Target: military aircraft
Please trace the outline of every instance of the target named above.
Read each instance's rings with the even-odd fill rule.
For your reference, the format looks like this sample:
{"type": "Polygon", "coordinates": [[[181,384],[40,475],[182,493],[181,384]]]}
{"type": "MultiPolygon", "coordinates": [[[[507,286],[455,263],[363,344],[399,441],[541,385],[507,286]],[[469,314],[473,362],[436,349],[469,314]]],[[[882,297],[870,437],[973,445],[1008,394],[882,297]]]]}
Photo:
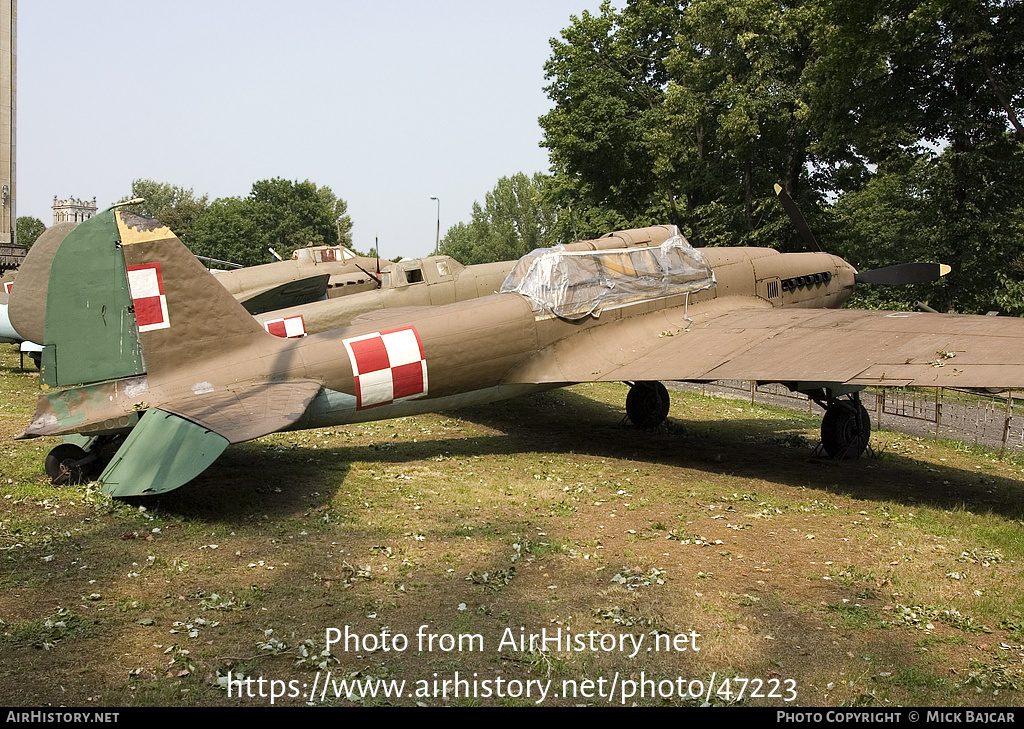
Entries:
{"type": "MultiPolygon", "coordinates": [[[[5,272],[0,281],[0,330],[0,341],[5,343],[20,342],[24,339],[14,328],[10,321],[8,309],[8,299],[17,275],[17,270],[5,272]]],[[[58,223],[45,230],[37,239],[33,245],[43,249],[53,248],[69,232],[75,227],[75,223],[58,223]]]]}
{"type": "Polygon", "coordinates": [[[395,262],[360,256],[342,246],[311,246],[295,250],[290,260],[224,271],[213,271],[220,283],[240,301],[246,309],[264,321],[292,319],[301,313],[296,308],[311,303],[346,299],[355,294],[366,294],[357,305],[349,300],[345,305],[323,305],[311,308],[306,316],[316,331],[339,326],[364,311],[402,306],[436,305],[478,296],[477,290],[493,293],[501,283],[514,262],[466,267],[449,256],[441,255],[395,262]],[[295,309],[270,318],[266,313],[295,309]]]}
{"type": "Polygon", "coordinates": [[[0,342],[7,343],[18,342],[21,338],[14,329],[9,320],[7,309],[7,304],[8,296],[12,286],[15,272],[9,271],[0,279],[0,342]]]}
{"type": "MultiPolygon", "coordinates": [[[[283,260],[255,266],[213,271],[220,283],[239,300],[250,313],[257,314],[379,288],[381,265],[378,259],[359,256],[344,246],[313,246],[296,250],[290,260],[283,260]]],[[[392,263],[385,260],[385,270],[392,263]]]]}
{"type": "Polygon", "coordinates": [[[419,259],[404,260],[390,265],[379,273],[379,287],[368,291],[352,292],[347,295],[257,314],[256,319],[270,332],[278,336],[294,337],[321,332],[347,325],[358,317],[373,316],[375,312],[405,308],[444,305],[496,293],[514,265],[514,261],[465,266],[449,256],[438,255],[419,259]]]}
{"type": "MultiPolygon", "coordinates": [[[[212,271],[220,283],[271,332],[279,336],[301,336],[345,325],[357,316],[381,309],[450,303],[495,292],[515,262],[465,266],[449,256],[439,255],[421,259],[405,259],[397,263],[359,256],[343,246],[312,246],[296,250],[291,260],[226,271],[212,271]]],[[[10,322],[7,301],[16,272],[7,272],[0,281],[0,342],[22,342],[22,349],[39,363],[41,347],[23,339],[10,322]]],[[[36,243],[36,260],[53,254],[62,239],[77,225],[65,222],[48,228],[36,243]]],[[[38,282],[30,278],[26,285],[38,291],[38,282]]]]}
{"type": "Polygon", "coordinates": [[[34,416],[21,437],[67,436],[47,457],[47,472],[59,480],[100,462],[103,452],[117,449],[98,477],[103,492],[118,497],[166,492],[188,482],[215,461],[227,446],[274,432],[392,418],[497,400],[582,381],[625,381],[631,385],[626,400],[627,417],[642,428],[659,425],[668,413],[668,395],[660,380],[741,379],[783,383],[808,394],[823,407],[822,444],[833,457],[857,457],[865,450],[871,425],[857,393],[869,384],[1016,388],[1024,385],[1024,321],[1013,318],[839,309],[859,281],[907,278],[899,273],[858,272],[841,258],[822,252],[786,254],[763,248],[693,249],[671,225],[635,230],[534,252],[519,260],[498,293],[452,304],[383,310],[343,327],[299,338],[272,337],[161,223],[125,211],[108,211],[81,224],[48,256],[31,251],[21,270],[44,286],[45,307],[36,306],[15,286],[10,299],[11,319],[19,334],[43,343],[42,391],[34,416]]]}

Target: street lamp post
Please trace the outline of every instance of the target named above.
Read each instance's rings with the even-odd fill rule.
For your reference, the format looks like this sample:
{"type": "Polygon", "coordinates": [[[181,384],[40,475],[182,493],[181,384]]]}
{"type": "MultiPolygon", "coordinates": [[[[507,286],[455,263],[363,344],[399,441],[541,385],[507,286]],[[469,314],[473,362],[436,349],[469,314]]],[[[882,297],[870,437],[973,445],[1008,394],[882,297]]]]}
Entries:
{"type": "Polygon", "coordinates": [[[431,196],[430,199],[436,201],[437,205],[437,228],[435,244],[434,255],[437,255],[439,250],[440,222],[440,202],[439,198],[435,196],[431,196]]]}

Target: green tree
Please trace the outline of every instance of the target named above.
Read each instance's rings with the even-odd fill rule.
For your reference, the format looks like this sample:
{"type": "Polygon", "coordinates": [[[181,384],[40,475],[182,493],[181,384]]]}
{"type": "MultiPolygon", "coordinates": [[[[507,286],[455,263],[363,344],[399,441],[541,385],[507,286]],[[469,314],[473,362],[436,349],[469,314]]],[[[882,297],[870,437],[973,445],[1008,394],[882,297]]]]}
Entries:
{"type": "Polygon", "coordinates": [[[206,195],[196,197],[193,190],[147,179],[137,179],[133,181],[131,194],[123,200],[142,198],[143,202],[129,208],[140,214],[155,218],[171,229],[186,244],[191,243],[191,231],[196,222],[207,209],[208,199],[206,195]]]}
{"type": "MultiPolygon", "coordinates": [[[[805,248],[770,191],[777,180],[799,204],[820,239],[859,263],[876,260],[880,266],[919,257],[948,262],[954,270],[942,285],[928,289],[934,306],[981,312],[1024,286],[1024,242],[1021,237],[1024,185],[1020,184],[1024,147],[1024,20],[1017,2],[1009,0],[883,0],[873,3],[845,0],[628,0],[620,11],[605,3],[597,16],[583,13],[552,43],[547,92],[556,106],[541,119],[554,173],[555,199],[585,224],[676,222],[695,245],[746,244],[797,250],[805,248]],[[881,202],[896,216],[889,223],[864,206],[881,202]]],[[[877,298],[891,303],[921,294],[909,289],[877,298]]]]}
{"type": "Polygon", "coordinates": [[[215,199],[199,218],[193,227],[189,246],[193,254],[247,266],[270,262],[270,255],[263,243],[264,237],[251,216],[248,201],[243,198],[234,197],[215,199]]]}
{"type": "MultiPolygon", "coordinates": [[[[833,155],[878,166],[876,175],[905,178],[898,186],[915,192],[905,210],[917,214],[916,234],[903,245],[903,255],[929,255],[951,265],[953,270],[932,300],[935,307],[975,313],[1007,304],[1008,285],[1020,279],[1017,263],[1024,252],[1020,231],[1024,224],[1024,143],[1019,121],[1024,73],[1024,23],[1016,3],[999,0],[892,0],[868,4],[835,0],[826,19],[830,42],[822,47],[821,79],[828,98],[842,99],[846,114],[835,104],[830,119],[832,136],[822,143],[845,152],[833,155]]],[[[848,237],[859,235],[856,229],[840,233],[848,237]]]]}
{"type": "Polygon", "coordinates": [[[30,247],[46,228],[43,222],[37,218],[29,216],[17,217],[16,225],[17,235],[17,243],[30,247]]]}
{"type": "Polygon", "coordinates": [[[192,229],[190,247],[196,254],[247,265],[269,262],[271,255],[268,249],[272,248],[284,258],[288,258],[295,249],[311,245],[351,245],[351,220],[347,214],[347,203],[335,196],[329,187],[319,187],[310,181],[296,182],[276,178],[255,182],[248,197],[223,198],[215,200],[197,220],[192,229]]]}
{"type": "Polygon", "coordinates": [[[611,208],[626,225],[674,222],[698,245],[736,243],[759,244],[766,238],[783,247],[798,244],[772,194],[773,183],[781,180],[789,193],[804,203],[815,199],[808,184],[812,136],[806,111],[815,88],[810,79],[814,57],[814,3],[781,4],[758,0],[632,0],[619,12],[606,3],[597,17],[585,12],[552,43],[553,55],[546,66],[549,95],[556,106],[541,119],[563,205],[582,210],[611,208]]]}
{"type": "Polygon", "coordinates": [[[486,193],[484,205],[474,202],[471,222],[457,224],[448,231],[441,242],[440,251],[467,265],[497,261],[515,260],[531,250],[561,242],[558,237],[559,212],[551,202],[546,190],[546,176],[538,173],[530,177],[522,172],[510,177],[502,177],[491,192],[486,193]]]}
{"type": "Polygon", "coordinates": [[[319,187],[310,181],[296,182],[275,178],[254,183],[248,199],[254,220],[269,242],[282,256],[287,256],[296,248],[312,245],[351,245],[351,222],[345,214],[348,205],[338,200],[329,187],[319,187]],[[337,221],[340,217],[344,223],[346,239],[339,241],[337,221]]]}

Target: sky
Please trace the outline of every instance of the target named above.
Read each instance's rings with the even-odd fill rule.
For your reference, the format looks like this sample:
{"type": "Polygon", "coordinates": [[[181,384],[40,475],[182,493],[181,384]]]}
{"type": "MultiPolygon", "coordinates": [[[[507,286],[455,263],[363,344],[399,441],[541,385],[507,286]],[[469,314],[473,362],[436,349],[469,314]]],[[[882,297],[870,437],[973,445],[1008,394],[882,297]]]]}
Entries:
{"type": "Polygon", "coordinates": [[[17,216],[32,216],[52,225],[52,198],[96,199],[100,210],[130,194],[132,180],[141,178],[174,184],[214,198],[247,195],[254,181],[276,177],[325,185],[348,203],[355,248],[367,251],[378,237],[382,256],[424,256],[434,250],[439,205],[441,237],[451,225],[470,220],[473,201],[481,202],[502,176],[549,171],[538,118],[550,109],[543,66],[551,54],[550,41],[584,11],[599,12],[600,0],[456,0],[296,1],[179,0],[170,4],[115,0],[22,2],[17,7],[17,216]]]}

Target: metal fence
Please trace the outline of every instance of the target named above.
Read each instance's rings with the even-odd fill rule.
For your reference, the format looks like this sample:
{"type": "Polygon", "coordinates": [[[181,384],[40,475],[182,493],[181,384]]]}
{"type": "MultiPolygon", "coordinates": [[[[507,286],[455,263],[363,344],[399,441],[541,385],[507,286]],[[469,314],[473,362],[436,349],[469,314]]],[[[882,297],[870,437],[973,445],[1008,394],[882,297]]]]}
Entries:
{"type": "MultiPolygon", "coordinates": [[[[862,402],[871,415],[875,427],[953,439],[1000,449],[1001,455],[1006,449],[1024,451],[1024,399],[1021,392],[988,393],[941,388],[922,390],[911,388],[869,388],[861,393],[862,402]]],[[[717,391],[749,397],[751,403],[760,402],[779,405],[813,413],[820,410],[807,396],[777,384],[756,385],[753,381],[719,381],[703,385],[694,385],[706,393],[717,391]]]]}

